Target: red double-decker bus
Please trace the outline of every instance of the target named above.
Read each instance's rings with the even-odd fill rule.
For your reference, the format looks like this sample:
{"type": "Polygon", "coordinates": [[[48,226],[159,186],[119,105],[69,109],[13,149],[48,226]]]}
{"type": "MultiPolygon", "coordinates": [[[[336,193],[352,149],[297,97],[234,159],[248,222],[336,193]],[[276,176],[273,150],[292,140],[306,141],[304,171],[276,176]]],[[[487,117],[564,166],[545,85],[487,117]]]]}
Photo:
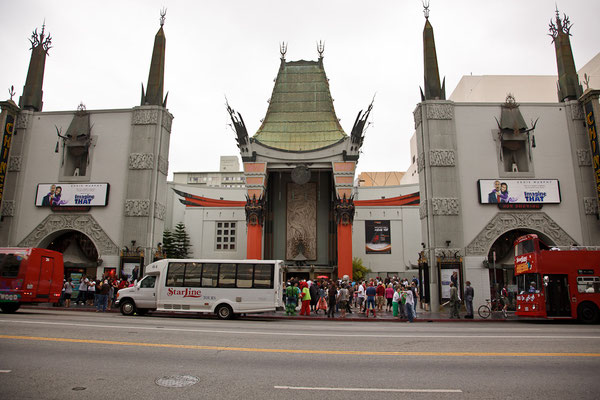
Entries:
{"type": "Polygon", "coordinates": [[[583,322],[590,323],[598,322],[600,318],[600,250],[586,247],[572,247],[568,248],[548,247],[534,234],[529,234],[518,238],[515,242],[515,274],[517,281],[517,302],[516,315],[523,317],[535,317],[553,319],[578,319],[583,322]]]}
{"type": "Polygon", "coordinates": [[[37,303],[58,302],[62,291],[64,275],[63,255],[57,251],[35,248],[0,248],[0,309],[6,313],[13,313],[17,311],[21,304],[26,303],[33,304],[37,303]]]}

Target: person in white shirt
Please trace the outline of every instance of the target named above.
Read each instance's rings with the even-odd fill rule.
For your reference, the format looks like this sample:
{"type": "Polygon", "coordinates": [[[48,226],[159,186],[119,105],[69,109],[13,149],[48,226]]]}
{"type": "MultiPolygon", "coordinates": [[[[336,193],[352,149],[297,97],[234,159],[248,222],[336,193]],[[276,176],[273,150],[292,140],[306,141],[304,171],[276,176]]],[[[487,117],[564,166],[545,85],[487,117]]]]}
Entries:
{"type": "Polygon", "coordinates": [[[365,290],[364,283],[362,282],[360,282],[358,286],[357,302],[358,304],[357,305],[359,310],[362,310],[362,306],[364,302],[365,298],[365,290]]]}

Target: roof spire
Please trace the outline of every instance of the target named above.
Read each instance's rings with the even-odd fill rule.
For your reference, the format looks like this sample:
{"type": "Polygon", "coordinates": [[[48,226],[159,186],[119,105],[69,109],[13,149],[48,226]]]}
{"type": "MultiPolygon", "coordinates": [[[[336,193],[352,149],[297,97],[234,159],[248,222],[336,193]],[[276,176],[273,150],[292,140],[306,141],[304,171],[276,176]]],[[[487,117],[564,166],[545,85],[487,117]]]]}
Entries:
{"type": "Polygon", "coordinates": [[[322,59],[323,57],[325,47],[325,43],[320,40],[317,43],[317,50],[319,54],[319,59],[322,59]]]}
{"type": "Polygon", "coordinates": [[[43,94],[43,82],[46,57],[51,46],[51,37],[49,33],[47,37],[45,35],[45,19],[39,35],[36,27],[30,39],[32,53],[25,85],[23,89],[23,94],[18,101],[21,108],[36,111],[42,111],[43,104],[42,100],[43,94]]]}
{"type": "Polygon", "coordinates": [[[154,47],[152,57],[147,87],[147,91],[144,94],[144,89],[142,84],[142,98],[141,105],[156,105],[166,107],[167,95],[163,100],[164,76],[165,53],[166,47],[166,38],[164,34],[163,27],[166,15],[166,10],[164,7],[160,12],[160,27],[155,37],[154,47]]]}
{"type": "Polygon", "coordinates": [[[285,61],[285,57],[287,52],[287,45],[285,42],[281,42],[280,44],[280,48],[281,60],[284,61],[285,61]]]}
{"type": "Polygon", "coordinates": [[[422,101],[431,100],[445,100],[445,79],[440,85],[439,71],[435,44],[433,28],[429,21],[429,0],[424,0],[423,3],[426,21],[423,33],[424,63],[424,94],[422,89],[421,92],[421,97],[422,101]]]}
{"type": "Polygon", "coordinates": [[[562,21],[557,7],[556,10],[555,22],[551,20],[549,26],[550,35],[555,46],[558,74],[558,93],[559,101],[571,100],[575,100],[580,97],[583,91],[577,74],[571,47],[569,36],[571,36],[570,31],[572,25],[568,17],[563,13],[562,21]]]}

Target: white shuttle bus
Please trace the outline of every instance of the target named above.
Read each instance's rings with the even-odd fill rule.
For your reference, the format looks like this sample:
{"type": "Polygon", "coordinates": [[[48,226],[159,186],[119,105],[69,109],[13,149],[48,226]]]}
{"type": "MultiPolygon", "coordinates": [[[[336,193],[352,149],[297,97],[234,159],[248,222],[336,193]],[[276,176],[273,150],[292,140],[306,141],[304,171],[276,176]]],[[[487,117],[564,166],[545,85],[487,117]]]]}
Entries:
{"type": "Polygon", "coordinates": [[[150,264],[145,269],[147,274],[132,287],[119,290],[115,305],[119,307],[123,315],[142,315],[150,311],[194,312],[215,313],[220,319],[230,319],[236,314],[274,311],[282,305],[282,269],[283,261],[277,260],[209,260],[187,259],[163,259],[150,264]]]}

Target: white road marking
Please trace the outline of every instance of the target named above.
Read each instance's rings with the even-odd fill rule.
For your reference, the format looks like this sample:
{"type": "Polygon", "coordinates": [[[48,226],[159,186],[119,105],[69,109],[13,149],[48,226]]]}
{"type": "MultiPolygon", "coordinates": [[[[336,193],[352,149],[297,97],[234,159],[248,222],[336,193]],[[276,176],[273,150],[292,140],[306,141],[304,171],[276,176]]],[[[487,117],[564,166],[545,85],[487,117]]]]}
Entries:
{"type": "Polygon", "coordinates": [[[96,329],[126,329],[171,331],[180,332],[209,333],[243,335],[297,336],[314,337],[333,337],[338,338],[342,337],[355,338],[455,338],[466,339],[470,338],[485,339],[529,339],[534,340],[545,339],[549,340],[562,339],[566,340],[581,339],[600,339],[600,336],[557,335],[514,335],[509,332],[505,335],[449,335],[440,334],[436,335],[404,334],[352,334],[330,333],[317,333],[283,332],[245,331],[227,330],[201,329],[183,328],[147,327],[143,326],[129,325],[108,325],[56,322],[15,320],[3,319],[1,321],[25,324],[33,324],[63,326],[88,327],[96,329]]]}
{"type": "Polygon", "coordinates": [[[275,389],[296,390],[330,391],[346,391],[369,392],[392,392],[415,393],[462,393],[462,390],[458,389],[405,389],[383,388],[352,388],[340,387],[336,388],[330,387],[303,387],[281,386],[274,386],[275,389]]]}

